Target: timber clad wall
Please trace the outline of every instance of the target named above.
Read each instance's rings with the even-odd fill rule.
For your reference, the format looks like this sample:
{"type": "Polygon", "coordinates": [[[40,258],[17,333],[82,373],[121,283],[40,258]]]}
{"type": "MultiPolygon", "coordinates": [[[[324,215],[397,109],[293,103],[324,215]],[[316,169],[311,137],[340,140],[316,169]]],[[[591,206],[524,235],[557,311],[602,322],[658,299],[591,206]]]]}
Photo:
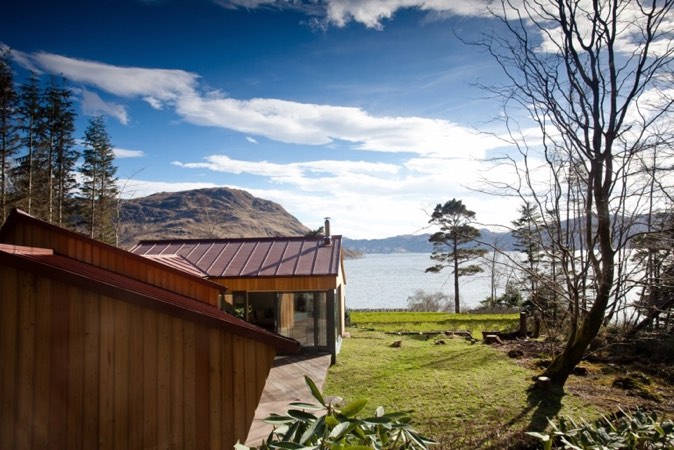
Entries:
{"type": "Polygon", "coordinates": [[[227,287],[228,291],[298,291],[322,291],[332,289],[336,289],[338,285],[338,278],[334,276],[306,276],[304,277],[257,277],[235,278],[212,278],[212,280],[218,282],[227,287]]]}
{"type": "MultiPolygon", "coordinates": [[[[3,448],[39,449],[142,448],[232,448],[238,439],[244,441],[274,356],[274,348],[262,342],[241,337],[222,328],[210,326],[102,295],[82,287],[70,285],[6,265],[0,265],[0,437],[3,448]]],[[[59,243],[44,237],[33,236],[29,239],[13,239],[17,245],[22,242],[63,250],[63,246],[73,245],[100,267],[111,267],[124,261],[99,260],[115,256],[97,254],[95,248],[59,237],[59,243]]]]}
{"type": "Polygon", "coordinates": [[[19,226],[5,227],[1,241],[19,245],[52,249],[57,253],[131,278],[217,306],[221,289],[213,284],[164,265],[96,241],[79,234],[40,221],[20,212],[13,211],[9,220],[19,221],[19,226]]]}

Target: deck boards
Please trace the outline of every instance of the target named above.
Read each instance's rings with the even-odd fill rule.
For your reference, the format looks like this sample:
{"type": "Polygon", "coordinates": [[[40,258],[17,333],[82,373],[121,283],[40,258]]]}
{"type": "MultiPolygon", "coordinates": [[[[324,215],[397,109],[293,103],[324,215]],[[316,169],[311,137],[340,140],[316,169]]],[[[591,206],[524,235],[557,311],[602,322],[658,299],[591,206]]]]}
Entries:
{"type": "Polygon", "coordinates": [[[283,356],[275,358],[273,366],[266,381],[265,386],[246,440],[246,445],[251,446],[259,445],[262,440],[267,438],[272,429],[271,425],[265,423],[263,419],[273,413],[281,414],[285,412],[290,402],[299,401],[315,403],[310,391],[305,382],[304,378],[307,374],[321,390],[331,362],[331,354],[301,354],[299,355],[283,356]]]}

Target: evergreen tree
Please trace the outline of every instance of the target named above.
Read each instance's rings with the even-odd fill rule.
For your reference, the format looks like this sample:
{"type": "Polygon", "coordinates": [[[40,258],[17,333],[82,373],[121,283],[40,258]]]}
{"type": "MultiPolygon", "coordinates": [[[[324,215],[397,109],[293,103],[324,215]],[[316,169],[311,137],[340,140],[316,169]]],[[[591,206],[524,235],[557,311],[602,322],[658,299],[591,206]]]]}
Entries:
{"type": "Polygon", "coordinates": [[[512,222],[513,228],[511,233],[515,239],[515,248],[526,255],[524,262],[525,278],[527,282],[531,300],[536,298],[538,279],[539,281],[539,264],[543,255],[542,230],[544,226],[541,222],[541,217],[537,208],[526,203],[519,207],[520,216],[512,222]]]}
{"type": "Polygon", "coordinates": [[[76,162],[80,154],[75,147],[75,115],[71,98],[72,92],[67,88],[65,79],[52,77],[49,85],[44,92],[46,138],[41,149],[42,162],[48,171],[48,211],[47,220],[63,226],[72,210],[72,196],[77,184],[74,175],[76,162]]]}
{"type": "MultiPolygon", "coordinates": [[[[43,189],[35,190],[38,167],[37,162],[37,155],[39,144],[44,138],[44,129],[43,110],[41,100],[41,92],[38,75],[34,71],[27,82],[21,85],[18,102],[17,115],[18,128],[20,133],[21,145],[24,150],[24,154],[18,158],[18,165],[15,169],[14,176],[18,198],[19,206],[24,209],[30,214],[35,214],[34,207],[35,192],[45,193],[43,189]]],[[[45,176],[42,181],[46,181],[45,176]]]]}
{"type": "Polygon", "coordinates": [[[454,292],[455,312],[460,313],[459,277],[469,276],[483,271],[482,266],[475,264],[464,265],[468,262],[485,255],[487,250],[471,246],[480,235],[479,230],[471,225],[475,218],[475,213],[467,209],[460,200],[452,199],[443,204],[437,204],[428,223],[439,226],[440,230],[432,235],[429,239],[434,248],[430,258],[438,263],[426,269],[426,272],[438,273],[445,268],[449,267],[452,271],[454,282],[454,292]]]}
{"type": "Polygon", "coordinates": [[[9,63],[9,51],[2,51],[0,54],[0,223],[2,223],[8,214],[10,184],[10,168],[12,167],[13,159],[17,153],[19,148],[19,137],[16,122],[16,110],[18,102],[17,93],[14,87],[12,69],[9,63]]]}
{"type": "Polygon", "coordinates": [[[115,243],[115,222],[116,204],[118,193],[116,173],[117,168],[114,164],[114,155],[109,135],[106,129],[103,117],[99,116],[90,120],[84,136],[83,164],[79,170],[83,178],[81,190],[85,202],[84,211],[85,221],[90,237],[109,243],[115,243]]]}

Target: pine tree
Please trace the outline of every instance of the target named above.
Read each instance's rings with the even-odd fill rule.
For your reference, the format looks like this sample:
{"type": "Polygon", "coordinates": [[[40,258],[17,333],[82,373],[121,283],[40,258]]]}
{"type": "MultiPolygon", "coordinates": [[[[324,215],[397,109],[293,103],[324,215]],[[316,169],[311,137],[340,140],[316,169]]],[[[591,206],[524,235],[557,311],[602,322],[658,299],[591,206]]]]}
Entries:
{"type": "Polygon", "coordinates": [[[45,166],[48,172],[48,211],[47,220],[63,226],[72,210],[72,199],[74,190],[77,184],[74,175],[76,162],[80,153],[76,150],[74,137],[75,127],[75,115],[71,98],[72,93],[67,87],[65,79],[52,77],[49,85],[44,92],[44,104],[46,132],[41,154],[46,160],[41,161],[45,166]]]}
{"type": "Polygon", "coordinates": [[[525,266],[524,271],[530,293],[530,299],[536,299],[537,288],[539,277],[539,264],[541,260],[543,252],[542,231],[543,226],[537,207],[524,203],[519,209],[520,216],[512,222],[513,227],[512,234],[515,239],[515,248],[527,256],[523,262],[525,266]]]}
{"type": "Polygon", "coordinates": [[[44,138],[44,129],[43,110],[41,100],[41,90],[38,76],[34,71],[27,82],[21,85],[18,102],[17,115],[18,126],[21,138],[21,145],[25,153],[17,159],[18,165],[14,171],[14,177],[16,181],[16,188],[20,207],[24,208],[29,214],[35,214],[34,207],[36,192],[45,192],[35,189],[38,168],[37,163],[37,155],[39,144],[44,138]]]}
{"type": "Polygon", "coordinates": [[[114,155],[109,135],[106,129],[103,117],[99,116],[90,120],[84,136],[83,164],[79,170],[83,178],[81,190],[85,202],[84,211],[85,221],[90,237],[114,244],[116,203],[118,195],[117,180],[115,176],[117,168],[114,164],[114,155]]]}
{"type": "Polygon", "coordinates": [[[9,51],[2,51],[0,54],[0,223],[4,222],[7,215],[10,202],[10,170],[13,164],[13,159],[17,153],[19,148],[19,138],[16,120],[16,110],[18,102],[17,93],[14,87],[12,69],[9,63],[9,51]]]}
{"type": "Polygon", "coordinates": [[[452,199],[444,204],[437,204],[428,223],[440,226],[440,230],[429,237],[434,249],[430,257],[438,263],[426,269],[426,272],[437,273],[448,267],[452,270],[454,282],[454,292],[455,312],[460,313],[460,301],[459,278],[463,276],[469,276],[483,271],[482,266],[475,264],[463,265],[468,262],[485,255],[487,250],[470,245],[480,237],[480,231],[471,225],[475,218],[475,213],[467,209],[461,200],[452,199]]]}

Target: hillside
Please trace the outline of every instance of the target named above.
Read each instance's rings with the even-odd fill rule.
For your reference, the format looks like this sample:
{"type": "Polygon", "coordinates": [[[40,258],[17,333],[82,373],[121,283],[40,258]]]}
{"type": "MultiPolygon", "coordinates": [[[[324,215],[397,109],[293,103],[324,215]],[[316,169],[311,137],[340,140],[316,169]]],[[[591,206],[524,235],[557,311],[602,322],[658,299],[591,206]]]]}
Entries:
{"type": "MultiPolygon", "coordinates": [[[[433,249],[432,244],[428,241],[430,234],[421,234],[419,235],[403,235],[378,239],[344,239],[344,246],[354,251],[366,254],[409,253],[431,253],[433,249]]],[[[514,250],[514,239],[509,232],[498,233],[485,229],[480,229],[481,235],[480,240],[486,243],[491,243],[496,242],[498,246],[501,250],[508,251],[514,250]]]]}
{"type": "Polygon", "coordinates": [[[311,231],[277,203],[255,197],[245,191],[226,188],[210,188],[171,193],[160,193],[141,198],[124,201],[121,206],[120,217],[120,246],[127,249],[142,239],[205,238],[279,236],[301,236],[311,231]]]}

